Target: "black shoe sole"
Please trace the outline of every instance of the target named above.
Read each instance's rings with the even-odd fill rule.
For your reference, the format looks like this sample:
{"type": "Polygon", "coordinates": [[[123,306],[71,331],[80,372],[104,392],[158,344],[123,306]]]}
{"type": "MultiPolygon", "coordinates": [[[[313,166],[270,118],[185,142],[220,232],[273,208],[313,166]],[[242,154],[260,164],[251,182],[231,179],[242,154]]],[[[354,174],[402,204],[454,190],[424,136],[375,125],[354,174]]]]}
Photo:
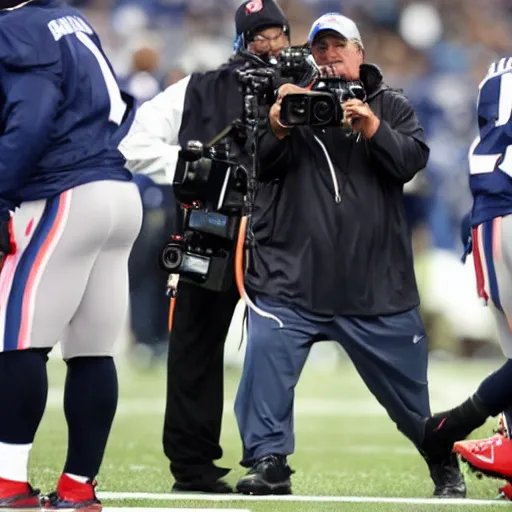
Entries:
{"type": "Polygon", "coordinates": [[[284,482],[273,484],[263,480],[251,480],[244,482],[239,482],[236,486],[236,492],[246,495],[257,495],[261,496],[266,495],[292,495],[291,482],[284,482]]]}
{"type": "Polygon", "coordinates": [[[231,486],[225,482],[221,481],[216,481],[210,482],[201,481],[197,482],[175,482],[172,488],[172,492],[181,493],[196,493],[201,494],[205,493],[212,494],[232,494],[233,490],[231,486]]]}
{"type": "Polygon", "coordinates": [[[433,497],[439,499],[463,499],[467,497],[467,491],[464,489],[463,491],[459,490],[455,491],[454,490],[438,493],[434,492],[433,497]]]}

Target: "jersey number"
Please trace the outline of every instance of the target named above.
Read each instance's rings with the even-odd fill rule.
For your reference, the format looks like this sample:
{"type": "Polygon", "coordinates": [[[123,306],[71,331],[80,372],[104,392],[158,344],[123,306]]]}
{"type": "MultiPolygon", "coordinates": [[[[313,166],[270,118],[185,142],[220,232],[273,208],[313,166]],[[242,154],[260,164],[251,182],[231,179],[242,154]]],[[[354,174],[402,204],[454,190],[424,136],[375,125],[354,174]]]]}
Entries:
{"type": "MultiPolygon", "coordinates": [[[[490,173],[496,170],[497,163],[501,159],[499,169],[512,177],[512,142],[505,147],[497,146],[492,142],[497,138],[495,133],[495,137],[488,138],[482,143],[479,136],[474,141],[469,151],[470,174],[479,174],[490,173]]],[[[493,117],[495,117],[493,130],[497,132],[503,129],[510,121],[512,113],[512,74],[510,71],[502,73],[499,77],[495,75],[487,78],[481,83],[478,104],[480,103],[482,93],[487,94],[486,103],[492,103],[494,108],[493,117]],[[497,82],[499,79],[499,96],[497,93],[497,82]],[[483,88],[488,84],[488,88],[483,88]],[[488,83],[492,80],[494,83],[488,83]],[[494,88],[489,89],[489,86],[494,88]]]]}
{"type": "Polygon", "coordinates": [[[110,101],[110,109],[109,120],[117,125],[121,125],[127,106],[123,99],[117,82],[105,58],[99,49],[89,37],[88,35],[82,32],[76,32],[76,35],[79,41],[93,54],[97,61],[101,70],[107,89],[110,101]]]}
{"type": "Polygon", "coordinates": [[[495,126],[497,127],[506,125],[510,120],[512,112],[512,73],[506,71],[501,77],[500,90],[498,112],[498,118],[496,121],[495,126]]]}

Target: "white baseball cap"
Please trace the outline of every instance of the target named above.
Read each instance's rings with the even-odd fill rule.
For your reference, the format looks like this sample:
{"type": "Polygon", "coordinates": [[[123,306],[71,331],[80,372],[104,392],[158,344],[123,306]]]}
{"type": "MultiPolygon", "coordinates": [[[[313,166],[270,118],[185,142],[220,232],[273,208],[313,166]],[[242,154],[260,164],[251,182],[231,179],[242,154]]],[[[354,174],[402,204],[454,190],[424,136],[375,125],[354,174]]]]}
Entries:
{"type": "Polygon", "coordinates": [[[314,39],[319,32],[326,30],[331,30],[336,32],[344,38],[348,40],[358,40],[363,47],[361,35],[354,21],[338,13],[328,13],[323,15],[314,22],[309,33],[308,42],[310,46],[314,39]]]}

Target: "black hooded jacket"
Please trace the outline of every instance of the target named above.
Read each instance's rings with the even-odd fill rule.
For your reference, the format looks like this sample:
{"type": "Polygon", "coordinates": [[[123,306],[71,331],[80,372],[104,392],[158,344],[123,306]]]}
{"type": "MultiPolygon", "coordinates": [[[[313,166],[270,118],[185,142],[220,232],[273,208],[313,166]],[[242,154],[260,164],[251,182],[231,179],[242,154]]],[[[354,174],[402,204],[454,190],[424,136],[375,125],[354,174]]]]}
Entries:
{"type": "Polygon", "coordinates": [[[394,314],[418,306],[419,300],[414,272],[410,238],[402,198],[404,184],[427,165],[429,150],[424,141],[423,131],[411,106],[403,94],[386,86],[377,67],[364,64],[361,69],[361,78],[368,94],[368,103],[381,122],[377,133],[369,140],[344,137],[340,128],[313,129],[309,127],[295,127],[289,136],[279,141],[270,131],[261,136],[259,181],[263,182],[257,198],[257,214],[253,228],[256,241],[245,285],[251,293],[266,295],[319,314],[365,316],[394,314]]]}

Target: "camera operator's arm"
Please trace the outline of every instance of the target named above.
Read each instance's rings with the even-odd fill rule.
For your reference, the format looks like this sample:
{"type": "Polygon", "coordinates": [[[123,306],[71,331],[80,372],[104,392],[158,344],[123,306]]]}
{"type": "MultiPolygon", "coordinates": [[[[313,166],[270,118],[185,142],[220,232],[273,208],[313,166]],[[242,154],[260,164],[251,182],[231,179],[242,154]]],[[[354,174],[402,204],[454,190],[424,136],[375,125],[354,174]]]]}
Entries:
{"type": "Polygon", "coordinates": [[[276,102],[272,105],[269,115],[269,121],[270,131],[267,131],[260,136],[259,145],[260,163],[258,177],[259,181],[270,181],[282,175],[288,167],[291,155],[289,135],[290,135],[290,129],[284,126],[280,121],[281,102],[284,96],[291,93],[301,93],[308,92],[307,90],[292,84],[285,84],[279,88],[276,102]]]}
{"type": "Polygon", "coordinates": [[[429,154],[429,148],[424,142],[423,130],[419,123],[412,107],[406,98],[396,93],[388,93],[387,97],[383,99],[385,111],[390,112],[390,121],[379,119],[372,111],[369,105],[358,100],[349,100],[343,106],[347,117],[352,120],[353,131],[363,134],[369,141],[369,147],[373,158],[379,162],[382,169],[390,176],[404,183],[410,181],[414,175],[426,166],[429,154]]]}
{"type": "Polygon", "coordinates": [[[178,142],[178,137],[182,119],[186,91],[191,77],[186,77],[168,88],[151,100],[146,102],[139,108],[132,126],[128,134],[121,142],[119,150],[127,160],[126,166],[130,171],[149,175],[157,182],[164,184],[172,183],[180,148],[178,142]]]}

